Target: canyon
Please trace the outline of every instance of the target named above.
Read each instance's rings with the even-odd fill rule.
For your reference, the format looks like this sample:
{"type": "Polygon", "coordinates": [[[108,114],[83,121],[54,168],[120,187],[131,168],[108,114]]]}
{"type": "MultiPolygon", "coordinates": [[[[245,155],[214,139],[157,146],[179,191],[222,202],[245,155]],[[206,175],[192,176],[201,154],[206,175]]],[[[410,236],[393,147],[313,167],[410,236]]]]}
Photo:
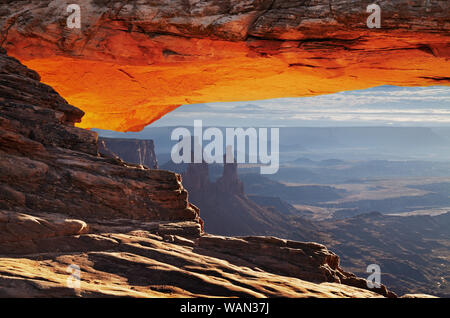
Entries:
{"type": "Polygon", "coordinates": [[[374,1],[324,0],[287,1],[283,0],[228,0],[188,1],[176,0],[140,1],[91,0],[81,3],[81,29],[67,29],[67,4],[56,1],[33,0],[29,1],[5,1],[0,4],[0,43],[9,53],[40,74],[43,82],[52,86],[70,103],[83,109],[87,113],[78,125],[85,128],[99,128],[120,131],[138,131],[181,105],[209,102],[255,100],[282,97],[311,96],[384,85],[416,86],[449,85],[448,69],[450,21],[449,17],[450,5],[448,1],[377,1],[381,8],[381,29],[369,29],[366,24],[368,14],[365,8],[374,1]]]}
{"type": "MultiPolygon", "coordinates": [[[[302,200],[306,207],[312,210],[322,203],[339,196],[337,189],[329,186],[287,186],[257,174],[248,174],[241,168],[239,172],[236,164],[225,164],[221,170],[215,165],[189,163],[185,165],[164,164],[163,167],[179,171],[183,178],[183,183],[189,193],[190,201],[200,208],[205,225],[205,231],[217,235],[259,235],[274,236],[294,240],[319,242],[336,250],[341,257],[342,265],[361,276],[366,276],[366,265],[376,263],[383,269],[382,281],[398,294],[430,294],[447,298],[450,292],[448,287],[450,258],[450,214],[449,209],[443,208],[444,213],[435,215],[389,215],[381,208],[367,210],[355,203],[362,211],[346,217],[339,213],[324,219],[311,218],[319,216],[312,212],[303,210],[297,205],[291,205],[293,199],[302,200]]],[[[444,191],[444,195],[448,198],[448,183],[444,184],[432,184],[425,187],[444,191]]],[[[400,180],[393,179],[394,186],[399,188],[400,180]]],[[[404,207],[411,203],[411,197],[403,202],[404,207]]],[[[381,207],[380,203],[375,207],[381,207]]]]}
{"type": "MultiPolygon", "coordinates": [[[[311,96],[384,85],[415,86],[449,85],[448,69],[450,26],[448,1],[378,1],[382,11],[382,28],[368,30],[366,6],[373,1],[329,0],[224,0],[191,1],[177,0],[138,1],[90,0],[81,3],[81,29],[67,29],[67,3],[39,0],[6,1],[0,5],[0,297],[92,297],[107,296],[150,297],[397,297],[386,285],[369,291],[365,280],[343,269],[339,256],[322,244],[310,241],[322,241],[345,254],[354,247],[318,235],[311,224],[299,218],[295,239],[277,238],[267,233],[282,229],[286,235],[293,227],[283,217],[249,199],[245,194],[234,165],[227,165],[221,179],[211,184],[204,166],[192,167],[183,175],[158,168],[152,144],[139,141],[118,141],[134,149],[131,158],[124,159],[111,140],[99,139],[91,127],[119,131],[138,131],[180,106],[201,103],[311,96]],[[207,195],[234,189],[227,198],[239,202],[231,209],[219,206],[220,217],[239,221],[240,212],[249,212],[239,228],[227,228],[235,237],[208,233],[208,228],[219,228],[220,220],[206,215],[204,221],[199,208],[190,200],[209,203],[207,195]],[[81,288],[67,287],[68,267],[77,265],[81,271],[81,288]],[[250,230],[252,236],[242,234],[250,230]]],[[[388,221],[377,214],[343,221],[337,225],[327,224],[329,230],[337,232],[374,219],[381,225],[388,221]]],[[[438,229],[435,220],[425,219],[438,229]]],[[[386,226],[385,236],[392,229],[386,226]]],[[[373,237],[365,232],[361,236],[373,237]]]]}
{"type": "Polygon", "coordinates": [[[83,115],[83,111],[69,104],[49,86],[41,83],[39,75],[8,55],[1,48],[0,55],[0,297],[97,297],[101,296],[156,297],[234,296],[261,297],[396,297],[384,285],[369,291],[365,280],[343,270],[339,265],[339,257],[321,244],[288,240],[267,236],[230,237],[207,234],[197,208],[188,201],[188,194],[181,182],[181,176],[173,172],[150,169],[143,165],[126,163],[115,156],[107,156],[98,154],[97,133],[73,126],[83,115]],[[80,267],[80,289],[67,286],[68,268],[80,267]]]}

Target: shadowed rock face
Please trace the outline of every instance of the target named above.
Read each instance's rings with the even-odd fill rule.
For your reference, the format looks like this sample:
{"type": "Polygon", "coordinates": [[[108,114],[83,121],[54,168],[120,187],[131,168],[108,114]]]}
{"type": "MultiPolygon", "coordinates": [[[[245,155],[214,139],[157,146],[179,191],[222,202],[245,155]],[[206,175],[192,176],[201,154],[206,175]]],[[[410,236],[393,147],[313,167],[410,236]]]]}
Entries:
{"type": "Polygon", "coordinates": [[[81,111],[70,105],[51,88],[39,82],[39,76],[22,65],[16,60],[0,51],[0,297],[65,296],[128,296],[143,297],[210,296],[363,297],[396,296],[383,287],[373,291],[366,290],[365,281],[339,268],[339,257],[320,244],[295,242],[269,237],[249,237],[235,238],[208,235],[202,232],[198,209],[189,203],[179,175],[168,171],[150,170],[115,159],[98,156],[96,148],[97,134],[72,126],[84,115],[81,111]],[[80,266],[81,289],[74,289],[67,286],[68,265],[80,266]]]}
{"type": "Polygon", "coordinates": [[[209,181],[209,166],[205,161],[203,163],[192,163],[188,164],[186,171],[182,173],[183,183],[189,193],[189,200],[201,209],[202,218],[205,222],[205,231],[221,235],[272,235],[295,240],[310,241],[319,241],[324,239],[325,234],[311,222],[304,220],[298,221],[296,227],[292,225],[286,215],[275,209],[269,209],[259,205],[246,196],[243,184],[238,176],[236,163],[224,163],[223,175],[214,182],[209,181]]]}
{"type": "Polygon", "coordinates": [[[166,171],[145,169],[139,166],[125,163],[116,159],[97,156],[97,133],[74,127],[73,124],[81,119],[83,112],[70,105],[48,86],[39,82],[39,76],[22,65],[16,60],[1,53],[0,62],[0,136],[2,156],[0,163],[1,199],[0,208],[22,211],[61,212],[72,216],[101,218],[120,217],[147,220],[198,220],[198,211],[187,202],[187,193],[182,186],[180,176],[166,171]]]}
{"type": "Polygon", "coordinates": [[[232,0],[184,1],[179,0],[137,1],[84,1],[81,7],[82,29],[67,29],[66,3],[33,0],[4,2],[0,7],[0,43],[12,55],[19,58],[28,66],[38,71],[44,82],[50,84],[71,103],[80,106],[86,113],[80,126],[102,128],[123,131],[138,130],[181,105],[207,102],[253,100],[280,97],[310,96],[371,87],[386,84],[412,86],[449,85],[448,69],[450,20],[450,2],[444,1],[377,0],[381,8],[381,29],[368,29],[366,7],[374,1],[330,0],[287,1],[283,0],[232,0]]]}

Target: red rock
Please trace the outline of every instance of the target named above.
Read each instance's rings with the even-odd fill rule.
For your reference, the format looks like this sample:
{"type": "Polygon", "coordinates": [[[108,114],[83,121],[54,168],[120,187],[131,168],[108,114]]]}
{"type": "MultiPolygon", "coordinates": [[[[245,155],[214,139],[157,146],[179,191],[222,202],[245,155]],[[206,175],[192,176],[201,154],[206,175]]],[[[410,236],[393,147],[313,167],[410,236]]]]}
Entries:
{"type": "Polygon", "coordinates": [[[8,191],[1,191],[0,197],[5,198],[0,203],[0,208],[38,212],[55,212],[78,217],[95,218],[126,217],[145,220],[198,220],[198,213],[187,201],[187,194],[180,182],[179,176],[171,172],[150,170],[134,165],[98,156],[97,147],[97,133],[74,127],[73,123],[81,118],[82,112],[65,101],[51,88],[39,82],[39,77],[16,60],[0,53],[0,92],[2,97],[0,101],[0,155],[0,181],[8,187],[8,191]],[[13,199],[17,198],[16,207],[13,199]]]}
{"type": "MultiPolygon", "coordinates": [[[[270,237],[250,237],[234,238],[208,235],[202,232],[203,223],[199,218],[199,210],[188,201],[188,195],[181,183],[181,176],[170,171],[152,170],[114,158],[100,156],[97,152],[97,133],[72,126],[81,117],[83,112],[70,105],[51,88],[39,82],[39,77],[15,60],[0,52],[0,247],[0,297],[74,297],[119,296],[142,297],[206,296],[269,297],[370,297],[391,296],[384,287],[375,293],[366,289],[362,280],[339,268],[339,257],[320,244],[293,242],[270,237]],[[69,265],[78,265],[81,271],[81,289],[74,289],[67,285],[69,265]]],[[[233,167],[230,181],[236,181],[233,167]]]]}
{"type": "Polygon", "coordinates": [[[69,30],[66,26],[66,4],[37,0],[26,3],[10,2],[0,5],[0,43],[8,52],[39,72],[44,82],[52,86],[71,103],[87,112],[80,127],[93,127],[123,131],[137,131],[181,105],[209,102],[253,100],[283,97],[311,96],[385,85],[415,86],[448,85],[449,32],[449,1],[416,1],[413,6],[409,0],[379,1],[382,11],[382,29],[369,29],[366,24],[368,2],[341,0],[290,1],[283,0],[219,1],[213,0],[192,2],[165,0],[148,2],[98,1],[86,1],[81,6],[83,24],[81,30],[69,30]]]}

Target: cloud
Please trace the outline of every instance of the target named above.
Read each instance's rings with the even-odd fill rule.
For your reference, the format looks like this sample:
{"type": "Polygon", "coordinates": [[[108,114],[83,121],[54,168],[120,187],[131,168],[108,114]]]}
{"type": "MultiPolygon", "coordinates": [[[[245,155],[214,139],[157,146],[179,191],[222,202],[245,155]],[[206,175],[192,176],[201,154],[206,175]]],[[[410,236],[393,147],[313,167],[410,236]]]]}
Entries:
{"type": "Polygon", "coordinates": [[[273,126],[298,126],[314,124],[320,126],[328,126],[343,123],[347,125],[390,124],[409,125],[450,125],[450,87],[443,86],[427,87],[407,87],[382,86],[364,90],[344,92],[334,94],[311,97],[297,98],[284,98],[249,102],[219,103],[213,103],[183,106],[165,116],[163,120],[157,122],[156,124],[161,126],[168,122],[183,125],[192,125],[194,119],[199,119],[223,126],[234,126],[238,123],[245,123],[256,126],[261,124],[273,126]]]}

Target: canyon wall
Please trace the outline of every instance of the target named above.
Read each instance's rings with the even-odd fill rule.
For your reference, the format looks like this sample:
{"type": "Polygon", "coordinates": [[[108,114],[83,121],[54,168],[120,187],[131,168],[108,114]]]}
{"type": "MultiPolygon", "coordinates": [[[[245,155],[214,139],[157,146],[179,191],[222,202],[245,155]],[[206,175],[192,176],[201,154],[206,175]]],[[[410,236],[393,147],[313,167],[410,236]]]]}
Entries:
{"type": "Polygon", "coordinates": [[[67,28],[67,5],[64,1],[7,1],[0,4],[0,45],[28,66],[38,71],[44,82],[51,85],[66,99],[86,112],[80,127],[93,127],[123,131],[138,131],[180,105],[210,102],[254,100],[281,97],[311,96],[388,84],[406,86],[449,85],[448,71],[450,19],[450,5],[448,1],[401,0],[395,1],[385,0],[375,1],[381,8],[381,29],[368,29],[366,22],[369,15],[366,10],[373,0],[307,0],[297,1],[275,0],[223,0],[192,1],[170,0],[144,1],[105,1],[97,0],[81,1],[81,29],[67,28]]]}
{"type": "Polygon", "coordinates": [[[69,104],[50,87],[41,83],[37,73],[28,69],[13,58],[6,56],[3,51],[0,58],[0,142],[0,149],[2,153],[0,164],[1,198],[0,208],[26,213],[28,211],[64,213],[71,216],[100,218],[121,217],[146,220],[198,220],[198,210],[187,202],[187,191],[182,187],[180,176],[167,171],[152,170],[111,158],[97,156],[97,133],[74,127],[74,123],[80,121],[83,114],[81,110],[69,104]]]}

